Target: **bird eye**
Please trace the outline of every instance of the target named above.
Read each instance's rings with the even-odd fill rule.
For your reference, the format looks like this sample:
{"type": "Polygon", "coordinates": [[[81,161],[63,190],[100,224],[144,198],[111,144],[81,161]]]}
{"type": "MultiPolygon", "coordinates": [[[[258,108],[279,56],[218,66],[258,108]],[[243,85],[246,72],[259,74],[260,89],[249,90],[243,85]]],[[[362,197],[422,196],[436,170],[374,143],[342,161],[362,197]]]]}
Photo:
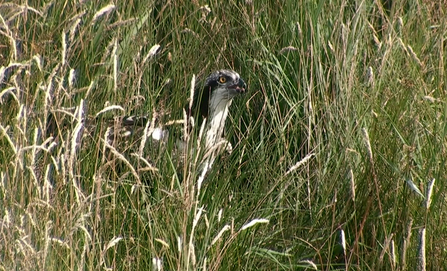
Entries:
{"type": "Polygon", "coordinates": [[[222,75],[219,79],[220,84],[221,83],[224,83],[228,80],[223,76],[222,75]]]}

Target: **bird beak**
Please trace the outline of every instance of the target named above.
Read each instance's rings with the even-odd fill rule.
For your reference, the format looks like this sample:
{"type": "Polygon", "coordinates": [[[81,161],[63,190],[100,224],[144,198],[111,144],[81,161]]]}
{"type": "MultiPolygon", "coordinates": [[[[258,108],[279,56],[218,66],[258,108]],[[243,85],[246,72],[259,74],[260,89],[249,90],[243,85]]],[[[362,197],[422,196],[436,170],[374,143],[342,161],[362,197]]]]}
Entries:
{"type": "Polygon", "coordinates": [[[240,94],[245,93],[246,85],[246,84],[242,78],[240,78],[237,84],[230,86],[230,88],[235,90],[236,92],[236,93],[240,94]]]}

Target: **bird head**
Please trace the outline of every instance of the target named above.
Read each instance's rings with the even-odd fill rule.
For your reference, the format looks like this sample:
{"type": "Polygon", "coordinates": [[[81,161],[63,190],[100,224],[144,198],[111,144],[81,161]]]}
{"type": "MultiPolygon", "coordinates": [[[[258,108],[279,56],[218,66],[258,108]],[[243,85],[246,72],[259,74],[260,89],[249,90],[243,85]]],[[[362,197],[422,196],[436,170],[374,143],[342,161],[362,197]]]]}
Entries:
{"type": "Polygon", "coordinates": [[[237,95],[245,92],[246,85],[243,79],[241,79],[238,73],[231,70],[220,70],[213,73],[208,76],[205,82],[204,91],[208,90],[214,95],[218,94],[224,99],[231,99],[237,95]]]}
{"type": "Polygon", "coordinates": [[[201,119],[208,118],[210,112],[214,110],[213,106],[215,107],[220,103],[225,103],[229,104],[233,98],[246,92],[246,85],[244,81],[237,72],[230,70],[223,70],[219,70],[212,73],[207,77],[202,86],[203,88],[196,89],[194,100],[193,111],[192,113],[199,118],[199,123],[201,123],[201,119]]]}

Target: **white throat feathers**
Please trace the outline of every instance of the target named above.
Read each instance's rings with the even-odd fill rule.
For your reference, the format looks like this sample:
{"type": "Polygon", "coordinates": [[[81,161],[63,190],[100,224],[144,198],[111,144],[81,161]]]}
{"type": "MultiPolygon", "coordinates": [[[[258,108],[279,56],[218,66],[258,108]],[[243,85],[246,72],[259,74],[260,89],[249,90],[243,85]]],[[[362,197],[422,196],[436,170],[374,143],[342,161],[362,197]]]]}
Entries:
{"type": "Polygon", "coordinates": [[[222,138],[226,121],[231,103],[233,98],[245,92],[245,88],[246,86],[244,80],[240,78],[239,74],[230,70],[219,70],[209,75],[205,81],[202,89],[198,89],[195,94],[193,112],[194,116],[197,117],[196,121],[200,126],[205,118],[206,119],[205,142],[206,149],[209,150],[224,141],[222,138]]]}
{"type": "Polygon", "coordinates": [[[222,139],[226,119],[227,119],[229,108],[233,100],[227,96],[229,96],[226,89],[217,89],[213,94],[209,102],[210,107],[209,112],[209,119],[207,120],[206,141],[206,148],[209,149],[219,143],[222,139]]]}

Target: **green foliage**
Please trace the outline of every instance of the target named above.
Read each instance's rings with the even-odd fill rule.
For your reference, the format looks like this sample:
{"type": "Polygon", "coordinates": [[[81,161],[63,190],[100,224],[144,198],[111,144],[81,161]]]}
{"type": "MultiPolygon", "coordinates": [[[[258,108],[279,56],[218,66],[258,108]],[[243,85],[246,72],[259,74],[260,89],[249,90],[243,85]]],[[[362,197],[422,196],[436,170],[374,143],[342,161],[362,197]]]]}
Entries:
{"type": "Polygon", "coordinates": [[[446,170],[446,107],[444,41],[446,30],[445,7],[439,3],[395,1],[228,1],[124,1],[114,5],[106,1],[37,1],[3,2],[0,6],[0,220],[0,269],[5,270],[116,270],[161,270],[202,270],[433,270],[445,265],[447,236],[445,206],[446,170]],[[130,149],[111,148],[104,141],[109,119],[117,116],[164,111],[167,121],[183,119],[182,109],[189,96],[193,73],[200,80],[210,72],[223,67],[237,70],[248,84],[249,93],[233,102],[226,137],[233,145],[233,153],[220,155],[201,183],[203,154],[195,132],[189,142],[190,154],[180,157],[176,156],[173,139],[160,147],[148,141],[143,150],[137,141],[130,149]],[[82,125],[84,119],[96,119],[95,128],[82,125]]]}

